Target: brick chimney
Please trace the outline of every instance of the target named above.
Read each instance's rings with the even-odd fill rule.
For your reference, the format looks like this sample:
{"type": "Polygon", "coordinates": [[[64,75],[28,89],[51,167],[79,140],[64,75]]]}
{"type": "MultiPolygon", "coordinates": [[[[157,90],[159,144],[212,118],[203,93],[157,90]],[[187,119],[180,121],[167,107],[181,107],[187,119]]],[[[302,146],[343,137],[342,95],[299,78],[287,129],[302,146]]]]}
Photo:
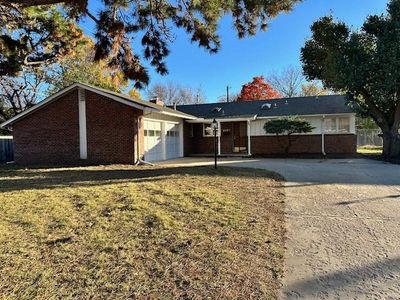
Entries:
{"type": "Polygon", "coordinates": [[[163,106],[164,106],[164,102],[157,97],[155,97],[151,99],[150,102],[151,102],[158,105],[163,106]]]}

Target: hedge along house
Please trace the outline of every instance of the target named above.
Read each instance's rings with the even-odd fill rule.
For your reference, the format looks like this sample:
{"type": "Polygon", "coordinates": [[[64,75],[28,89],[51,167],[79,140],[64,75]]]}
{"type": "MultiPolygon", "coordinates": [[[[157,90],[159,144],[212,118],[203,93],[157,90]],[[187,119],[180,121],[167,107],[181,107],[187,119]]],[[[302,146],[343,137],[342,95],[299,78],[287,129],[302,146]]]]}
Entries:
{"type": "Polygon", "coordinates": [[[341,96],[328,96],[210,104],[201,104],[178,106],[174,109],[165,106],[159,101],[150,102],[131,98],[127,96],[84,84],[76,83],[62,90],[1,125],[12,130],[14,139],[14,158],[16,163],[24,164],[45,163],[72,164],[81,162],[96,163],[135,163],[142,159],[152,162],[192,155],[208,155],[213,153],[214,147],[211,123],[215,118],[219,124],[218,141],[218,151],[219,155],[266,156],[282,155],[284,151],[279,138],[264,133],[263,124],[272,118],[298,116],[307,120],[315,127],[311,134],[297,135],[290,152],[297,155],[318,155],[325,154],[338,156],[351,155],[356,152],[355,113],[345,105],[345,98],[341,96]]]}

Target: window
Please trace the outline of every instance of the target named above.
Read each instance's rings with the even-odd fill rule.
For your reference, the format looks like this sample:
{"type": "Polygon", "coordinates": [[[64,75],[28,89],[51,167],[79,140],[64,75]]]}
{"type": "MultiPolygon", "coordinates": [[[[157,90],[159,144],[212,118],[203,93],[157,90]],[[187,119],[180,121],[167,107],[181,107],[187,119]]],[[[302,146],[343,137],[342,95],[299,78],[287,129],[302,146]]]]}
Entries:
{"type": "Polygon", "coordinates": [[[325,132],[328,133],[335,133],[337,132],[336,123],[336,118],[326,118],[325,121],[325,132]]]}
{"type": "Polygon", "coordinates": [[[148,136],[148,130],[144,130],[144,136],[148,136]]]}
{"type": "Polygon", "coordinates": [[[209,137],[213,136],[213,132],[212,125],[210,124],[203,124],[203,136],[205,137],[209,137]]]}
{"type": "Polygon", "coordinates": [[[349,133],[350,131],[350,118],[348,117],[339,117],[337,118],[326,118],[324,123],[325,127],[325,133],[349,133]]]}
{"type": "Polygon", "coordinates": [[[339,118],[338,120],[339,124],[339,128],[338,132],[341,133],[349,133],[350,131],[350,122],[349,118],[339,118]]]}
{"type": "Polygon", "coordinates": [[[166,135],[172,137],[177,137],[179,136],[179,132],[178,131],[170,130],[168,130],[166,135]]]}
{"type": "Polygon", "coordinates": [[[194,137],[194,126],[191,122],[190,127],[190,131],[189,135],[190,137],[194,137]]]}

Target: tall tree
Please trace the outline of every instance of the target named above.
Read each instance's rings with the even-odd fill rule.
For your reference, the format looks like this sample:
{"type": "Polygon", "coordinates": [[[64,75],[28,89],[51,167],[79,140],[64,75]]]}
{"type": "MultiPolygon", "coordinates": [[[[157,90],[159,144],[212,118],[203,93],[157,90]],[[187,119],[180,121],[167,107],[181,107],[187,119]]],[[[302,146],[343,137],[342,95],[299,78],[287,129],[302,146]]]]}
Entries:
{"type": "Polygon", "coordinates": [[[147,94],[148,98],[152,98],[156,97],[163,101],[167,105],[176,105],[201,103],[205,102],[205,98],[203,90],[200,88],[196,89],[189,86],[182,86],[178,84],[171,81],[166,82],[168,83],[159,83],[155,84],[148,89],[147,94]]]}
{"type": "MultiPolygon", "coordinates": [[[[37,6],[25,7],[20,4],[12,4],[19,1],[0,1],[0,76],[14,76],[23,70],[24,67],[33,66],[42,66],[54,62],[58,57],[70,54],[80,42],[82,37],[82,32],[72,19],[68,18],[55,6],[37,6]]],[[[38,1],[31,1],[32,4],[38,1]]]]}
{"type": "Polygon", "coordinates": [[[43,68],[24,67],[19,77],[0,76],[0,123],[1,123],[31,107],[39,101],[42,100],[43,92],[46,87],[46,76],[43,68]]]}
{"type": "Polygon", "coordinates": [[[135,88],[131,88],[128,93],[129,96],[135,99],[142,99],[141,93],[136,89],[135,88]]]}
{"type": "Polygon", "coordinates": [[[281,96],[270,84],[266,82],[263,76],[257,76],[259,77],[254,77],[252,81],[242,86],[241,92],[238,98],[238,101],[264,100],[277,98],[281,98],[281,96]]]}
{"type": "Polygon", "coordinates": [[[301,52],[304,72],[310,80],[318,79],[322,81],[325,87],[338,91],[347,92],[349,101],[357,106],[364,115],[372,117],[383,133],[383,154],[386,159],[400,159],[400,136],[399,132],[400,116],[400,0],[391,0],[388,5],[387,14],[379,16],[375,15],[368,17],[359,31],[351,31],[347,25],[342,22],[336,21],[330,16],[324,17],[314,23],[311,28],[313,37],[307,41],[301,52]]]}
{"type": "Polygon", "coordinates": [[[292,66],[289,66],[281,71],[272,73],[268,76],[267,80],[275,90],[276,90],[284,97],[290,98],[300,96],[302,91],[302,85],[304,84],[305,80],[303,73],[301,68],[292,66]]]}
{"type": "Polygon", "coordinates": [[[89,38],[85,38],[85,44],[75,49],[73,53],[64,57],[47,69],[47,80],[50,86],[46,94],[51,94],[68,86],[75,82],[81,82],[118,92],[122,92],[127,86],[128,82],[120,71],[110,68],[106,61],[102,60],[97,62],[93,60],[95,53],[94,46],[92,42],[89,38]]]}
{"type": "Polygon", "coordinates": [[[314,81],[310,81],[312,82],[306,82],[301,85],[301,89],[300,96],[314,96],[329,95],[333,93],[328,89],[324,87],[319,83],[314,81]]]}
{"type": "Polygon", "coordinates": [[[37,63],[46,59],[57,58],[72,46],[75,27],[69,26],[59,27],[56,22],[64,19],[75,26],[80,19],[89,18],[95,22],[96,26],[96,60],[110,58],[108,62],[111,67],[121,69],[127,78],[135,81],[137,88],[148,83],[149,77],[138,54],[141,50],[132,48],[132,40],[137,38],[141,42],[144,52],[144,56],[160,74],[167,74],[165,59],[169,52],[169,44],[174,41],[173,27],[184,29],[189,34],[191,41],[213,53],[217,52],[220,48],[220,39],[217,31],[219,19],[228,14],[232,15],[234,26],[240,38],[255,34],[259,29],[266,30],[271,19],[275,17],[282,12],[289,12],[299,0],[279,0],[265,1],[243,0],[232,1],[212,0],[207,1],[189,0],[95,0],[98,4],[96,12],[90,11],[87,0],[0,0],[1,14],[7,16],[0,21],[2,32],[0,37],[1,51],[0,61],[3,67],[0,71],[4,74],[14,74],[22,63],[37,63]],[[36,39],[30,44],[32,22],[24,16],[31,9],[46,10],[50,4],[63,4],[52,7],[56,10],[54,15],[42,16],[40,24],[35,24],[33,33],[38,32],[40,36],[47,37],[36,39]],[[51,51],[42,52],[48,45],[51,51]],[[22,30],[24,34],[16,34],[22,30]]]}
{"type": "MultiPolygon", "coordinates": [[[[236,92],[234,93],[230,93],[229,96],[229,102],[237,102],[240,95],[240,93],[236,92]]],[[[221,103],[226,102],[227,102],[227,95],[222,95],[217,98],[217,102],[221,103]]]]}
{"type": "Polygon", "coordinates": [[[279,72],[274,72],[269,75],[267,80],[272,86],[276,90],[284,97],[291,98],[293,97],[310,96],[328,95],[332,92],[328,89],[323,87],[321,83],[317,81],[307,81],[303,74],[303,70],[298,67],[290,66],[286,68],[279,72]]]}

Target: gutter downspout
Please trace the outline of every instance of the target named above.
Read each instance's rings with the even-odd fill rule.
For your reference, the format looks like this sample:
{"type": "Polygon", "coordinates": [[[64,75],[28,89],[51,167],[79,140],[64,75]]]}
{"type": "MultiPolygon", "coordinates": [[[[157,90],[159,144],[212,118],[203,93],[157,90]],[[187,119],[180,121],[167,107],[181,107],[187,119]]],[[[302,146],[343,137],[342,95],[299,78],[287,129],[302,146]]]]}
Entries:
{"type": "Polygon", "coordinates": [[[326,156],[325,147],[325,115],[322,116],[321,133],[321,152],[325,159],[326,156]]]}

